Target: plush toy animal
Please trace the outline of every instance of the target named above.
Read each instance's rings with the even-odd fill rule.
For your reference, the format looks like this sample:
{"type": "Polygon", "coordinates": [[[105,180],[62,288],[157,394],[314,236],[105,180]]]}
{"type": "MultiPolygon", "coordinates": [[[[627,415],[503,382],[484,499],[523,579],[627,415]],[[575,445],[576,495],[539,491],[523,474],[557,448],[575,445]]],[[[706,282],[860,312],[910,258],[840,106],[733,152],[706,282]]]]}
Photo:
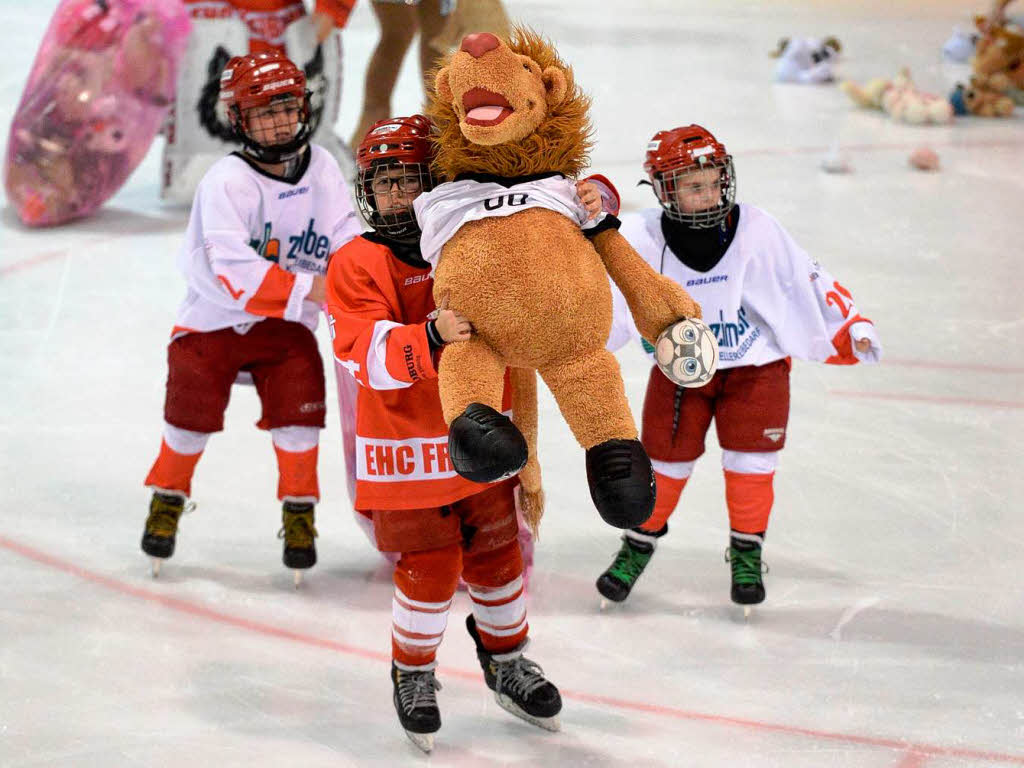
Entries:
{"type": "Polygon", "coordinates": [[[1004,25],[988,28],[979,21],[979,28],[985,30],[978,42],[972,63],[974,86],[998,92],[1004,92],[1012,96],[1018,104],[1024,102],[1024,35],[1024,29],[1015,25],[1004,25]]]}
{"type": "Polygon", "coordinates": [[[843,81],[839,88],[860,106],[881,109],[898,121],[913,124],[939,124],[951,122],[953,115],[953,107],[946,99],[918,90],[911,79],[909,71],[905,68],[892,80],[876,78],[861,86],[852,81],[843,81]]]}
{"type": "Polygon", "coordinates": [[[986,86],[976,77],[972,77],[969,85],[958,84],[951,95],[950,100],[957,115],[971,115],[985,117],[1007,117],[1013,114],[1015,106],[1013,99],[1005,93],[986,86]]]}
{"type": "Polygon", "coordinates": [[[435,266],[434,298],[469,317],[476,331],[471,341],[447,345],[440,360],[439,381],[444,416],[449,425],[449,455],[459,474],[482,483],[520,472],[520,502],[529,525],[537,526],[544,505],[536,453],[536,371],[543,377],[580,445],[586,449],[586,468],[592,498],[603,519],[615,527],[633,528],[651,515],[655,493],[651,464],[638,439],[616,359],[605,348],[611,327],[612,309],[609,274],[624,294],[641,335],[653,344],[662,330],[682,317],[700,317],[700,308],[679,285],[653,272],[618,232],[614,216],[590,223],[574,195],[572,181],[586,165],[590,143],[589,102],[550,42],[528,29],[516,28],[508,41],[485,32],[467,36],[436,73],[427,109],[438,130],[435,165],[438,177],[452,180],[419,197],[414,206],[423,231],[420,249],[435,266]],[[514,422],[500,412],[505,368],[512,368],[514,422]]]}

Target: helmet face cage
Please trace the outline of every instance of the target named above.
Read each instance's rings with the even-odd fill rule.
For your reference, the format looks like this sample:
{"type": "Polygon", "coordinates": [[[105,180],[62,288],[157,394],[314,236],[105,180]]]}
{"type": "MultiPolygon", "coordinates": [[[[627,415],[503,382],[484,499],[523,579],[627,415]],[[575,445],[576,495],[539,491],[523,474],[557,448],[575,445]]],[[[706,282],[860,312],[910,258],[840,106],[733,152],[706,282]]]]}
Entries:
{"type": "Polygon", "coordinates": [[[421,233],[411,203],[418,195],[433,189],[434,181],[427,163],[405,162],[398,158],[388,158],[373,161],[369,168],[360,169],[356,185],[355,196],[360,212],[368,224],[378,233],[395,240],[410,241],[418,239],[421,233]]]}
{"type": "Polygon", "coordinates": [[[680,167],[660,172],[651,172],[650,179],[656,195],[668,218],[694,228],[711,228],[719,226],[724,222],[735,204],[736,176],[731,155],[726,155],[722,158],[700,157],[696,164],[687,164],[680,167]],[[715,169],[720,171],[719,187],[720,192],[718,204],[704,210],[693,212],[685,212],[680,209],[677,199],[677,190],[685,189],[686,185],[692,181],[686,177],[700,172],[715,169]]]}
{"type": "Polygon", "coordinates": [[[260,162],[274,164],[285,162],[296,157],[306,145],[315,127],[311,118],[309,94],[307,90],[301,99],[292,94],[280,94],[273,97],[264,105],[255,105],[242,108],[236,104],[231,106],[229,110],[237,139],[244,145],[248,154],[260,162]],[[275,139],[281,128],[289,126],[294,121],[291,138],[283,140],[275,139]],[[259,109],[264,116],[254,121],[252,112],[259,109]],[[259,127],[253,124],[258,121],[259,127]]]}

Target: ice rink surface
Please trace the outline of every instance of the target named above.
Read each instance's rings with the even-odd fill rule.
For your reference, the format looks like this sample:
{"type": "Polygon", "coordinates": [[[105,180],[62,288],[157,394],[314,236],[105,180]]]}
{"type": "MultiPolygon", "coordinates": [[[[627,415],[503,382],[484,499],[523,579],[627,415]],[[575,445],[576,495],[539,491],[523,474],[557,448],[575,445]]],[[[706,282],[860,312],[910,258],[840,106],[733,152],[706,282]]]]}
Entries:
{"type": "MultiPolygon", "coordinates": [[[[956,72],[939,57],[954,24],[965,25],[981,1],[652,0],[621,3],[509,0],[510,13],[552,36],[594,100],[594,168],[616,181],[630,210],[655,203],[647,187],[636,188],[646,140],[658,129],[699,121],[719,135],[736,157],[740,199],[768,209],[847,286],[880,330],[888,356],[881,367],[795,364],[789,441],[776,480],[776,505],[766,547],[768,600],[747,623],[728,601],[727,528],[719,450],[713,437],[654,560],[628,603],[601,614],[593,582],[618,548],[617,534],[601,523],[587,495],[584,456],[544,392],[540,452],[549,503],[530,591],[531,652],[565,696],[561,733],[544,733],[501,712],[487,691],[462,623],[469,601],[458,598],[440,654],[444,726],[429,759],[407,742],[393,712],[388,671],[391,584],[388,569],[353,524],[343,479],[336,405],[321,443],[320,562],[297,592],[281,563],[275,462],[269,436],[254,429],[259,407],[253,390],[236,386],[225,432],[212,438],[193,483],[197,512],[183,519],[175,556],[154,581],[138,545],[149,497],[141,482],[159,446],[167,337],[184,287],[174,262],[187,214],[157,200],[159,142],[122,191],[94,219],[47,231],[26,231],[5,207],[0,249],[0,766],[304,766],[480,765],[935,768],[1024,764],[1024,320],[1021,260],[1024,237],[1024,134],[1020,110],[1011,120],[959,119],[950,127],[909,127],[852,107],[835,86],[774,85],[769,54],[781,36],[836,34],[845,46],[841,75],[863,80],[910,66],[923,88],[946,92],[956,72]],[[819,170],[821,155],[836,140],[848,150],[854,173],[835,177],[819,170]],[[906,156],[921,143],[937,149],[944,168],[935,175],[911,170],[906,156]]],[[[55,0],[2,1],[0,120],[6,130],[55,0]]],[[[344,33],[347,75],[340,131],[348,136],[360,107],[362,74],[377,31],[365,0],[344,33]]],[[[648,369],[638,349],[619,354],[632,404],[638,415],[648,369]]],[[[392,105],[397,114],[418,110],[417,80],[410,56],[392,105]]]]}

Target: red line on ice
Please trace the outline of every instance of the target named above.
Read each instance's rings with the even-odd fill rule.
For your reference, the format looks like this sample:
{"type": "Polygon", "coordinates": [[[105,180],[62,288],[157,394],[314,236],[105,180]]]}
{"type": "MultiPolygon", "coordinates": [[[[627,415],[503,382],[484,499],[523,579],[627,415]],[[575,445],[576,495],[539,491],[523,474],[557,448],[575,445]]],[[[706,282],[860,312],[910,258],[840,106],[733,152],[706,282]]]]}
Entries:
{"type": "Polygon", "coordinates": [[[991,400],[945,396],[919,395],[908,393],[860,392],[840,390],[828,390],[829,394],[839,396],[856,398],[925,403],[974,407],[983,407],[1001,409],[1024,409],[1024,401],[1013,401],[991,400]]]}
{"type": "Polygon", "coordinates": [[[897,767],[898,768],[923,768],[927,763],[928,757],[919,753],[913,752],[907,752],[897,767]]]}
{"type": "MultiPolygon", "coordinates": [[[[925,757],[952,757],[972,760],[1024,765],[1024,756],[987,751],[910,742],[901,740],[842,733],[690,711],[677,708],[570,690],[562,690],[563,697],[586,703],[610,706],[618,709],[655,715],[680,720],[709,723],[746,729],[889,749],[906,754],[899,768],[922,768],[925,757]]],[[[163,595],[153,590],[131,584],[85,568],[5,536],[0,536],[0,547],[29,559],[118,593],[142,599],[182,613],[263,635],[379,662],[390,662],[390,654],[349,645],[297,632],[266,623],[231,615],[184,599],[163,595]]],[[[480,676],[480,672],[446,667],[442,670],[446,675],[477,681],[480,676]]]]}
{"type": "Polygon", "coordinates": [[[959,363],[940,361],[902,359],[891,359],[887,357],[883,359],[884,366],[890,366],[944,370],[951,370],[1006,374],[1024,374],[1024,367],[995,365],[975,363],[959,363]]]}
{"type": "Polygon", "coordinates": [[[56,250],[43,252],[22,260],[14,262],[8,265],[0,266],[0,277],[4,277],[27,268],[35,266],[66,255],[70,249],[68,247],[56,250]]]}

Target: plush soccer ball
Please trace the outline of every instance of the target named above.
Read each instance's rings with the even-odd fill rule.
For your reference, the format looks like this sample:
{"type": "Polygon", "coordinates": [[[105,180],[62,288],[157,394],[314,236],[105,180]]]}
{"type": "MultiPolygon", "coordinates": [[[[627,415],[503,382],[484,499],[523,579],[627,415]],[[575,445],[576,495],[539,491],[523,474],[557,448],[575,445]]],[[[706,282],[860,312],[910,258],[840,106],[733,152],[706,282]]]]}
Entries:
{"type": "Polygon", "coordinates": [[[655,348],[655,358],[663,373],[671,380],[680,386],[694,388],[702,386],[708,382],[717,370],[719,354],[715,336],[709,327],[697,318],[687,318],[672,324],[659,335],[655,348]]]}

